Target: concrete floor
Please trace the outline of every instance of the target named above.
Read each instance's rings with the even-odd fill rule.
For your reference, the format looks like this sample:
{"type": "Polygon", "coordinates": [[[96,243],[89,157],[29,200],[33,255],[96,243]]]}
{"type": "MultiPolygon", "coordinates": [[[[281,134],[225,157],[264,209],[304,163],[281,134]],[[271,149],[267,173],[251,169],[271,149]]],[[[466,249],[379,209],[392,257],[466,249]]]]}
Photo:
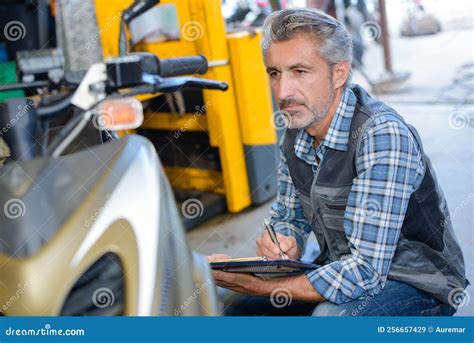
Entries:
{"type": "MultiPolygon", "coordinates": [[[[464,63],[474,63],[473,38],[472,28],[456,29],[451,28],[436,35],[412,38],[392,37],[392,52],[395,70],[401,69],[410,71],[413,75],[402,91],[378,97],[393,107],[418,129],[423,141],[425,151],[431,159],[441,185],[445,193],[456,233],[461,245],[466,263],[467,277],[474,283],[474,236],[473,232],[474,194],[474,130],[474,108],[472,100],[473,89],[470,90],[471,102],[467,104],[460,101],[444,98],[448,96],[466,100],[469,94],[457,87],[445,88],[451,85],[458,69],[464,63]],[[461,123],[453,122],[453,118],[461,119],[461,123]]],[[[235,215],[225,214],[217,217],[188,233],[189,244],[192,249],[204,254],[225,253],[234,257],[251,256],[255,255],[255,239],[261,232],[263,219],[267,216],[271,203],[256,207],[235,215]]],[[[371,67],[369,73],[376,77],[383,69],[381,48],[372,43],[365,55],[365,63],[371,67]]],[[[474,315],[474,291],[472,286],[467,289],[472,302],[458,310],[457,315],[474,315]]],[[[356,73],[354,82],[365,83],[356,73]]]]}

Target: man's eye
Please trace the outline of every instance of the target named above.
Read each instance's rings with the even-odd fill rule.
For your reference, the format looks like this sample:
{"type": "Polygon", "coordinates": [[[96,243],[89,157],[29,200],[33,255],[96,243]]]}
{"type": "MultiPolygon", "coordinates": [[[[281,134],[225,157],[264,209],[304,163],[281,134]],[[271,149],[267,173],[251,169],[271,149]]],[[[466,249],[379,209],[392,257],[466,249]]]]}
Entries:
{"type": "Polygon", "coordinates": [[[269,76],[272,78],[274,78],[278,76],[278,72],[274,71],[273,71],[269,73],[269,76]]]}
{"type": "Polygon", "coordinates": [[[304,70],[298,69],[295,71],[299,74],[304,74],[307,72],[304,70]]]}

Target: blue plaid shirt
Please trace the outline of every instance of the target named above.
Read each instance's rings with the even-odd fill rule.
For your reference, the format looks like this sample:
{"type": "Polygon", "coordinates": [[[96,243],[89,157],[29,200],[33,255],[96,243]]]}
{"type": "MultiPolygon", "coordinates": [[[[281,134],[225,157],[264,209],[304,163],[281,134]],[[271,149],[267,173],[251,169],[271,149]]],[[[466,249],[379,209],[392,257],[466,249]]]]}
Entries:
{"type": "MultiPolygon", "coordinates": [[[[372,294],[385,283],[397,245],[410,196],[420,184],[424,174],[422,156],[418,144],[406,125],[392,116],[379,115],[369,121],[362,138],[359,153],[356,159],[357,176],[354,180],[347,202],[344,221],[344,230],[348,240],[351,253],[340,260],[328,261],[320,268],[306,273],[313,286],[320,295],[329,301],[339,304],[372,294]],[[366,211],[372,211],[371,215],[366,215],[366,211]]],[[[325,137],[316,149],[313,144],[313,138],[304,129],[298,132],[295,143],[295,153],[297,157],[312,166],[313,173],[319,168],[316,156],[323,161],[328,148],[347,151],[350,127],[356,103],[356,97],[350,89],[346,88],[340,103],[325,137]]],[[[279,187],[277,201],[272,205],[270,219],[277,232],[295,237],[302,252],[312,229],[305,217],[288,169],[286,158],[282,151],[279,169],[279,187]]]]}

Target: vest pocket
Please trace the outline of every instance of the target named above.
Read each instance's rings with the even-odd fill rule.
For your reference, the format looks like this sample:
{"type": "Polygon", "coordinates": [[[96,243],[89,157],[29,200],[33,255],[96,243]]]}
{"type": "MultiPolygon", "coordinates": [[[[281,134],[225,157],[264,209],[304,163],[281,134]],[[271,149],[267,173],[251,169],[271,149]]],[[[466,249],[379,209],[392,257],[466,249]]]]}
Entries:
{"type": "Polygon", "coordinates": [[[325,199],[321,201],[323,206],[322,211],[323,213],[327,213],[331,214],[335,216],[340,216],[344,217],[345,210],[347,202],[347,198],[343,198],[345,199],[325,199]]]}
{"type": "Polygon", "coordinates": [[[346,205],[341,203],[342,204],[332,204],[326,203],[325,205],[327,210],[341,211],[345,211],[345,209],[346,205]]]}
{"type": "Polygon", "coordinates": [[[339,210],[337,211],[334,210],[330,211],[324,211],[322,214],[323,220],[325,227],[334,230],[336,230],[344,232],[343,221],[344,223],[344,212],[343,210],[339,210]]]}
{"type": "Polygon", "coordinates": [[[344,229],[344,219],[346,206],[347,202],[346,189],[343,191],[340,190],[325,194],[319,193],[313,194],[313,208],[326,243],[329,259],[333,261],[338,260],[343,256],[350,254],[350,250],[348,245],[348,241],[344,229]]]}
{"type": "Polygon", "coordinates": [[[345,255],[350,254],[350,250],[348,246],[348,241],[345,233],[343,224],[344,222],[344,210],[333,210],[329,211],[324,211],[322,214],[322,221],[324,225],[324,232],[325,236],[332,259],[335,260],[340,259],[341,256],[345,255]]]}

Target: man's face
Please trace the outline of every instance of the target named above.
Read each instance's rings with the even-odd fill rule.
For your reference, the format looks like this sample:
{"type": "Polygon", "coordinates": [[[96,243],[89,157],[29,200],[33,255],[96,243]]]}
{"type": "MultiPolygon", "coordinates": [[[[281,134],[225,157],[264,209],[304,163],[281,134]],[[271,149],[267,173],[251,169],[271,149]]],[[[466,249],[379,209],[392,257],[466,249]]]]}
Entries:
{"type": "Polygon", "coordinates": [[[289,121],[289,128],[307,128],[321,121],[325,116],[334,99],[335,93],[331,71],[327,62],[319,56],[315,43],[309,34],[302,33],[287,41],[273,42],[268,48],[265,60],[265,64],[270,78],[272,90],[279,102],[279,108],[289,121]]]}

